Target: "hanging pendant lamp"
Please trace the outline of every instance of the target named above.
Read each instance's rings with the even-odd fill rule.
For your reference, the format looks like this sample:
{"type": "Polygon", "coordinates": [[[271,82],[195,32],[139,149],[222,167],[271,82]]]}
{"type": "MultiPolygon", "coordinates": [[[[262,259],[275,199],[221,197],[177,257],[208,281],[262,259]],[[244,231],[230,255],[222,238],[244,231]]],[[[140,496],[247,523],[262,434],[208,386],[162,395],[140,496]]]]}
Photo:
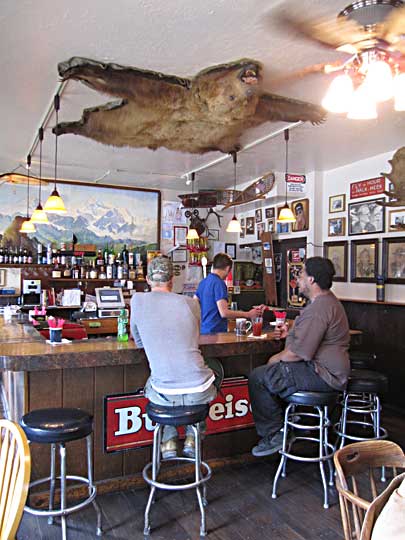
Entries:
{"type": "MultiPolygon", "coordinates": [[[[232,218],[228,224],[226,231],[227,232],[237,233],[241,233],[242,231],[241,225],[236,216],[235,209],[235,205],[234,208],[234,213],[232,218]]],[[[234,199],[236,191],[236,174],[237,156],[237,152],[235,151],[231,153],[233,158],[234,168],[234,190],[233,199],[234,199]]]]}
{"type": "Polygon", "coordinates": [[[288,149],[289,133],[289,129],[284,129],[284,137],[286,145],[285,178],[285,204],[281,209],[279,214],[277,218],[277,222],[282,223],[295,223],[296,219],[293,213],[288,204],[287,199],[287,190],[288,168],[288,149]]]}
{"type": "MultiPolygon", "coordinates": [[[[55,130],[55,168],[54,189],[49,197],[46,202],[44,208],[45,212],[62,214],[67,213],[64,203],[58,192],[56,187],[57,173],[57,154],[58,140],[57,127],[55,130]]],[[[58,124],[58,113],[60,106],[60,98],[57,93],[54,98],[54,106],[56,117],[56,127],[58,124]]]]}
{"type": "MultiPolygon", "coordinates": [[[[197,230],[194,228],[190,227],[188,231],[186,236],[186,240],[198,240],[199,236],[197,230]]],[[[194,197],[193,199],[194,191],[194,186],[195,174],[194,171],[191,175],[192,191],[192,203],[194,209],[194,197]]],[[[198,209],[197,212],[198,214],[198,209]]]]}
{"type": "Polygon", "coordinates": [[[26,217],[23,222],[19,232],[24,233],[31,233],[36,232],[36,230],[35,226],[31,221],[29,217],[29,198],[30,178],[31,156],[32,155],[28,155],[27,158],[27,208],[26,217]]]}
{"type": "Polygon", "coordinates": [[[41,190],[42,168],[42,153],[43,131],[43,127],[40,127],[38,133],[38,138],[40,146],[40,151],[39,174],[39,195],[38,204],[31,217],[31,222],[33,223],[48,224],[49,222],[48,218],[41,204],[41,190]]]}

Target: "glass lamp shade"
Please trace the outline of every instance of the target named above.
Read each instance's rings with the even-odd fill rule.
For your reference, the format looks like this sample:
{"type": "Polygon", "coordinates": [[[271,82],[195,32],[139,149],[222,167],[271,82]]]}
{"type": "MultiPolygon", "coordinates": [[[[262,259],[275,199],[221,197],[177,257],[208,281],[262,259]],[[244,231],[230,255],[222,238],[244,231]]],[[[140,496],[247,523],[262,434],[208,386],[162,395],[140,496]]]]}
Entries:
{"type": "Polygon", "coordinates": [[[41,204],[38,204],[37,208],[34,211],[31,217],[31,222],[34,223],[48,224],[49,222],[48,218],[44,210],[43,209],[41,204]]]}
{"type": "Polygon", "coordinates": [[[337,75],[331,83],[329,88],[322,102],[322,106],[327,110],[334,113],[347,113],[353,96],[353,82],[348,74],[337,75]]]}
{"type": "Polygon", "coordinates": [[[375,104],[366,88],[363,83],[354,93],[347,117],[350,119],[363,120],[373,119],[377,118],[376,102],[375,104]]]}
{"type": "Polygon", "coordinates": [[[20,230],[21,233],[32,233],[36,232],[36,229],[34,223],[33,224],[29,218],[25,218],[24,222],[23,222],[21,227],[20,230]]]}
{"type": "Polygon", "coordinates": [[[364,83],[363,83],[371,99],[376,102],[383,102],[393,97],[393,78],[391,68],[385,61],[380,60],[375,62],[370,63],[364,83]]]}
{"type": "Polygon", "coordinates": [[[188,231],[186,238],[188,240],[194,240],[199,239],[199,236],[197,230],[193,228],[190,228],[188,231]]]}
{"type": "Polygon", "coordinates": [[[277,222],[284,223],[293,223],[297,220],[296,219],[292,211],[287,203],[285,203],[285,204],[281,210],[277,219],[277,222]]]}
{"type": "Polygon", "coordinates": [[[67,213],[64,203],[58,192],[55,188],[49,197],[45,204],[44,209],[45,212],[54,213],[67,213]]]}
{"type": "Polygon", "coordinates": [[[230,221],[227,227],[226,232],[239,233],[243,230],[242,229],[240,223],[237,219],[235,213],[233,217],[230,221]]]}
{"type": "Polygon", "coordinates": [[[394,79],[394,107],[396,111],[405,111],[405,73],[398,73],[394,79]]]}

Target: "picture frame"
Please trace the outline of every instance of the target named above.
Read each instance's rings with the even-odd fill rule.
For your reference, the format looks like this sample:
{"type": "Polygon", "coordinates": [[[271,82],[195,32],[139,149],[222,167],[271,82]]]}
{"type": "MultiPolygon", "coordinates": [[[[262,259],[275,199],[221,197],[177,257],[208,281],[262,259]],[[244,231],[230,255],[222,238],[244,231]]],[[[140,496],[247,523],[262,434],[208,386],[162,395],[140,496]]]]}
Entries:
{"type": "Polygon", "coordinates": [[[345,236],[346,232],[346,217],[334,217],[336,218],[332,218],[328,219],[328,235],[329,237],[336,236],[345,236]]]}
{"type": "Polygon", "coordinates": [[[378,274],[378,258],[379,250],[378,239],[367,239],[363,240],[353,240],[351,243],[351,281],[353,282],[374,283],[378,274]]]}
{"type": "Polygon", "coordinates": [[[340,282],[347,282],[348,272],[348,241],[335,241],[331,242],[324,242],[324,249],[323,253],[325,257],[331,260],[334,265],[335,269],[335,276],[333,277],[333,281],[340,282]]]}
{"type": "Polygon", "coordinates": [[[255,218],[253,217],[247,217],[246,220],[246,235],[253,235],[255,231],[255,218]]]}
{"type": "Polygon", "coordinates": [[[245,237],[245,227],[241,227],[241,230],[239,235],[240,239],[244,239],[245,237]]]}
{"type": "Polygon", "coordinates": [[[274,207],[270,207],[265,209],[265,218],[267,219],[271,219],[275,217],[275,209],[274,207]]]}
{"type": "Polygon", "coordinates": [[[291,227],[292,232],[305,231],[309,229],[309,199],[303,199],[292,202],[291,207],[293,213],[297,220],[292,224],[292,229],[291,227]]]}
{"type": "Polygon", "coordinates": [[[175,249],[171,254],[173,263],[186,263],[188,259],[188,250],[186,249],[175,249]]]}
{"type": "Polygon", "coordinates": [[[400,210],[390,210],[388,220],[388,232],[405,232],[405,209],[400,210]]]}
{"type": "Polygon", "coordinates": [[[385,233],[385,214],[384,207],[376,203],[384,201],[384,197],[383,198],[375,199],[351,203],[348,206],[348,232],[349,236],[354,235],[385,233]]]}
{"type": "Polygon", "coordinates": [[[255,219],[256,223],[262,222],[262,209],[260,208],[255,210],[255,219]]]}
{"type": "Polygon", "coordinates": [[[275,223],[276,231],[277,234],[282,234],[289,233],[290,231],[290,223],[281,223],[277,221],[281,210],[283,207],[281,206],[279,207],[277,207],[277,219],[275,223]]]}
{"type": "Polygon", "coordinates": [[[173,245],[186,246],[187,242],[187,238],[188,227],[186,226],[174,226],[173,243],[173,245]]]}
{"type": "Polygon", "coordinates": [[[346,210],[346,195],[344,194],[340,194],[338,195],[334,195],[329,197],[329,213],[333,213],[342,212],[346,210]]]}
{"type": "Polygon", "coordinates": [[[260,241],[261,241],[261,236],[264,231],[265,233],[265,226],[264,222],[261,222],[256,224],[257,234],[257,240],[260,241]]]}
{"type": "Polygon", "coordinates": [[[386,283],[399,284],[405,284],[405,235],[404,237],[386,238],[383,239],[383,273],[386,283]]]}
{"type": "Polygon", "coordinates": [[[236,259],[236,243],[225,243],[225,253],[234,260],[236,259]]]}
{"type": "Polygon", "coordinates": [[[245,219],[243,216],[240,220],[241,227],[245,227],[245,219]]]}
{"type": "Polygon", "coordinates": [[[210,240],[217,241],[219,241],[219,230],[215,229],[208,229],[208,234],[207,238],[210,240]]]}
{"type": "Polygon", "coordinates": [[[272,218],[267,220],[267,231],[273,233],[275,233],[275,218],[272,218]]]}

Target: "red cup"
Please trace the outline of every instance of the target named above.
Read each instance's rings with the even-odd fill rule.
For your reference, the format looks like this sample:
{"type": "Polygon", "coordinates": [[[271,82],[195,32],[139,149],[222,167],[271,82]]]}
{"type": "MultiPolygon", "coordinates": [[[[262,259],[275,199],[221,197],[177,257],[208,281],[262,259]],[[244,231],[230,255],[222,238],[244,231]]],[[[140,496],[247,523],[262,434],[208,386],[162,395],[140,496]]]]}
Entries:
{"type": "Polygon", "coordinates": [[[259,337],[262,333],[263,319],[262,317],[256,317],[252,319],[252,330],[253,336],[259,337]]]}

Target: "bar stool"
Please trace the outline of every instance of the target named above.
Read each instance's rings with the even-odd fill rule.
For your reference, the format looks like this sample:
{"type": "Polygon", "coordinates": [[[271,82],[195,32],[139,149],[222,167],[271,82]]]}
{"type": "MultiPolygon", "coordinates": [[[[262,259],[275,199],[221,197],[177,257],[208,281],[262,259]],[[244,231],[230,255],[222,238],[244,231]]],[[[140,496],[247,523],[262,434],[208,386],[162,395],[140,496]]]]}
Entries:
{"type": "Polygon", "coordinates": [[[355,351],[349,351],[350,365],[352,369],[374,369],[376,362],[377,357],[375,353],[353,350],[355,351]]]}
{"type": "Polygon", "coordinates": [[[342,406],[342,413],[339,421],[335,426],[335,431],[340,438],[340,442],[339,447],[342,448],[345,444],[346,440],[353,441],[358,441],[378,439],[385,439],[387,436],[387,430],[380,425],[380,414],[381,408],[379,394],[386,392],[388,388],[388,380],[386,376],[378,372],[364,369],[352,369],[349,376],[346,390],[343,397],[342,406]],[[354,426],[359,426],[365,429],[372,428],[372,435],[355,432],[348,433],[348,429],[354,426]],[[364,416],[361,420],[348,419],[349,414],[364,416]],[[370,421],[367,421],[367,416],[370,416],[370,421]]]}
{"type": "Polygon", "coordinates": [[[61,516],[62,534],[62,539],[66,540],[67,536],[66,516],[83,508],[92,502],[97,515],[97,523],[96,534],[100,537],[102,533],[101,522],[101,511],[95,500],[96,494],[96,487],[93,482],[92,469],[92,445],[93,417],[83,410],[76,408],[51,408],[34,410],[23,416],[21,420],[21,425],[29,441],[37,443],[51,445],[51,468],[49,477],[39,479],[30,483],[30,488],[50,481],[49,510],[39,510],[26,504],[24,511],[39,516],[48,516],[48,523],[52,525],[54,517],[61,516]],[[87,449],[87,462],[88,474],[87,478],[80,476],[66,474],[66,443],[86,437],[87,449]],[[84,501],[72,506],[66,506],[66,480],[74,480],[81,483],[87,484],[89,495],[84,501]],[[54,508],[54,498],[56,479],[60,479],[61,492],[60,508],[54,508]],[[55,457],[57,443],[59,445],[60,459],[60,476],[56,477],[55,466],[55,457]]]}
{"type": "Polygon", "coordinates": [[[152,462],[148,463],[143,470],[143,478],[151,487],[149,496],[145,511],[144,535],[150,535],[149,511],[154,498],[156,489],[171,490],[185,490],[195,488],[197,495],[201,516],[200,529],[200,536],[206,536],[205,511],[203,507],[207,505],[205,484],[211,476],[211,469],[208,464],[202,461],[201,442],[199,423],[205,420],[209,411],[209,404],[168,407],[149,402],[145,410],[151,421],[156,423],[153,436],[152,462]],[[191,425],[195,436],[195,458],[185,457],[177,457],[166,459],[161,459],[160,449],[162,430],[165,425],[180,426],[191,425]],[[163,483],[158,481],[161,463],[178,461],[194,463],[195,473],[195,481],[190,483],[176,484],[163,483]],[[202,495],[199,486],[204,487],[202,495]],[[152,476],[148,475],[152,468],[152,476]]]}
{"type": "Polygon", "coordinates": [[[334,486],[333,475],[333,467],[332,462],[334,451],[334,447],[328,440],[328,429],[331,424],[328,413],[328,408],[334,406],[338,399],[339,394],[336,392],[326,392],[298,391],[293,394],[282,399],[288,403],[285,411],[283,431],[283,445],[280,451],[281,459],[273,482],[272,497],[273,499],[277,498],[276,488],[280,475],[286,477],[286,467],[287,459],[304,462],[315,462],[319,463],[320,471],[324,493],[324,497],[323,508],[329,508],[328,494],[326,478],[324,467],[324,462],[327,461],[329,468],[329,485],[334,486]],[[303,456],[292,452],[293,445],[299,440],[310,441],[318,443],[318,455],[311,457],[303,456]],[[295,436],[290,440],[289,433],[290,428],[300,431],[317,432],[314,437],[309,435],[295,436]],[[308,411],[302,411],[296,412],[296,406],[303,406],[313,409],[308,411]],[[318,422],[315,424],[309,424],[304,422],[314,417],[318,422]]]}

